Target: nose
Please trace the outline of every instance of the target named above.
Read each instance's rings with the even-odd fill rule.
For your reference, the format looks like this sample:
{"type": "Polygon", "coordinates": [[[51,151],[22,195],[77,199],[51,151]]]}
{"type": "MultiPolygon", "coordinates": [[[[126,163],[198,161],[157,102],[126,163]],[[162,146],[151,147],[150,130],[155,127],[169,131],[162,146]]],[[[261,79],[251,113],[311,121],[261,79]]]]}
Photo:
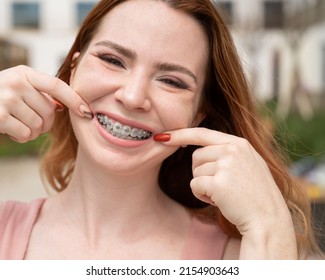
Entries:
{"type": "Polygon", "coordinates": [[[123,82],[121,86],[115,93],[115,97],[123,106],[129,110],[147,111],[151,109],[151,104],[149,94],[149,83],[146,78],[144,74],[140,73],[135,73],[129,75],[123,82]]]}

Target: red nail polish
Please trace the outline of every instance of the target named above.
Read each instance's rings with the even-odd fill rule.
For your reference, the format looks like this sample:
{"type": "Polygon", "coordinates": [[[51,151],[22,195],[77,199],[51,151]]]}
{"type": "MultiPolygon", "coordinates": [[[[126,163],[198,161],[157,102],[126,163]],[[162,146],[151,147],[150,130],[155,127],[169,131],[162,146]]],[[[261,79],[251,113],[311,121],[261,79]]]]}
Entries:
{"type": "Polygon", "coordinates": [[[53,98],[53,102],[57,105],[56,111],[60,112],[64,110],[64,108],[63,104],[58,101],[54,99],[53,98]]]}
{"type": "Polygon", "coordinates": [[[158,134],[154,136],[154,140],[160,142],[165,142],[169,141],[171,137],[170,138],[170,134],[165,133],[161,133],[159,134],[158,134]]]}

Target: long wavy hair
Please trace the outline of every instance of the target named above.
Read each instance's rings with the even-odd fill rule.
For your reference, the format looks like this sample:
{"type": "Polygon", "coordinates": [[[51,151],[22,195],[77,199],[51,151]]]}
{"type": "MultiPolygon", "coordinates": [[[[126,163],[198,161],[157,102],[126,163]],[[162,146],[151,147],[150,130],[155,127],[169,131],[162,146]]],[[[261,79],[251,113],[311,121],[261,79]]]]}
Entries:
{"type": "MultiPolygon", "coordinates": [[[[206,84],[203,93],[200,109],[206,116],[199,126],[246,138],[266,162],[291,212],[295,226],[299,253],[301,257],[318,251],[311,225],[311,216],[310,203],[304,190],[288,173],[285,162],[276,142],[270,133],[265,130],[258,114],[254,100],[251,96],[249,87],[230,33],[211,0],[156,0],[193,17],[202,27],[206,34],[209,41],[209,47],[210,59],[208,67],[206,84]]],[[[198,147],[190,146],[185,148],[181,148],[163,162],[158,179],[161,189],[172,198],[185,206],[213,217],[226,233],[232,236],[241,237],[236,227],[227,221],[216,207],[209,206],[195,198],[188,187],[192,178],[192,153],[198,147]]],[[[78,144],[71,125],[67,108],[62,112],[58,113],[49,137],[49,143],[42,159],[42,171],[52,188],[59,192],[67,187],[74,168],[78,144]]],[[[102,0],[94,8],[85,19],[73,44],[61,67],[58,72],[57,77],[69,84],[71,70],[77,65],[72,56],[76,52],[84,52],[98,29],[104,16],[120,3],[133,0],[102,0]]]]}

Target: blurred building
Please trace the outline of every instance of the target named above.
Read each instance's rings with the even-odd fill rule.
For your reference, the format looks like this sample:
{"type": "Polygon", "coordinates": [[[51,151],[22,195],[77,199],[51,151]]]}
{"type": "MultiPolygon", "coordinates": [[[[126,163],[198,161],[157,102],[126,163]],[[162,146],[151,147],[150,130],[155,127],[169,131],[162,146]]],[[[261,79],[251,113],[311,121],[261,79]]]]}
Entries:
{"type": "Polygon", "coordinates": [[[79,26],[84,17],[98,0],[67,0],[63,1],[45,0],[0,0],[0,69],[19,64],[27,64],[36,69],[51,74],[55,74],[73,41],[79,26]]]}
{"type": "Polygon", "coordinates": [[[285,115],[291,106],[295,106],[301,111],[302,115],[308,117],[318,106],[325,105],[325,0],[247,0],[243,1],[237,0],[226,1],[222,0],[213,0],[224,12],[224,17],[231,28],[238,46],[252,86],[256,95],[263,100],[272,98],[279,101],[279,112],[285,115]]]}
{"type": "MultiPolygon", "coordinates": [[[[232,31],[253,89],[258,98],[264,100],[271,99],[278,99],[283,106],[279,109],[285,112],[294,99],[306,115],[314,104],[320,104],[324,101],[325,81],[325,1],[319,0],[240,0],[212,0],[222,10],[227,23],[232,31]]],[[[45,0],[0,0],[0,69],[20,63],[25,63],[37,69],[54,75],[71,45],[78,28],[85,15],[98,0],[67,0],[63,1],[45,0]]]]}

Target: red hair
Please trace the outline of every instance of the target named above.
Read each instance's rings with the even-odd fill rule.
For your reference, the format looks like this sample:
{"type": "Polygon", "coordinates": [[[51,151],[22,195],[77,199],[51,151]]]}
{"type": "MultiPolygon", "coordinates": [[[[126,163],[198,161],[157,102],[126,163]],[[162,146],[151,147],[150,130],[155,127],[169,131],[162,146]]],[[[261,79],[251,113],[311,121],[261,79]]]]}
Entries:
{"type": "MultiPolygon", "coordinates": [[[[300,256],[304,252],[308,254],[318,249],[313,236],[309,201],[302,187],[290,176],[276,142],[270,133],[265,130],[258,114],[233,41],[228,29],[210,0],[159,0],[171,7],[187,14],[196,19],[207,35],[209,42],[210,59],[207,74],[207,79],[201,102],[200,109],[206,116],[200,126],[245,138],[265,160],[291,212],[295,226],[300,256]]],[[[222,228],[230,235],[239,236],[238,230],[222,216],[218,209],[207,205],[195,198],[190,190],[189,184],[192,178],[192,154],[196,147],[190,146],[186,148],[181,148],[163,162],[159,176],[160,187],[172,198],[187,207],[201,209],[200,211],[215,217],[222,228]]],[[[58,115],[50,135],[50,145],[43,159],[43,170],[49,183],[55,190],[60,191],[66,188],[73,170],[78,144],[71,125],[67,108],[58,115]]],[[[88,46],[99,27],[104,16],[117,5],[126,1],[120,0],[104,0],[99,2],[89,14],[83,23],[72,47],[59,71],[57,76],[69,84],[71,70],[75,67],[76,61],[73,61],[73,53],[78,52],[83,52],[88,46]]]]}

